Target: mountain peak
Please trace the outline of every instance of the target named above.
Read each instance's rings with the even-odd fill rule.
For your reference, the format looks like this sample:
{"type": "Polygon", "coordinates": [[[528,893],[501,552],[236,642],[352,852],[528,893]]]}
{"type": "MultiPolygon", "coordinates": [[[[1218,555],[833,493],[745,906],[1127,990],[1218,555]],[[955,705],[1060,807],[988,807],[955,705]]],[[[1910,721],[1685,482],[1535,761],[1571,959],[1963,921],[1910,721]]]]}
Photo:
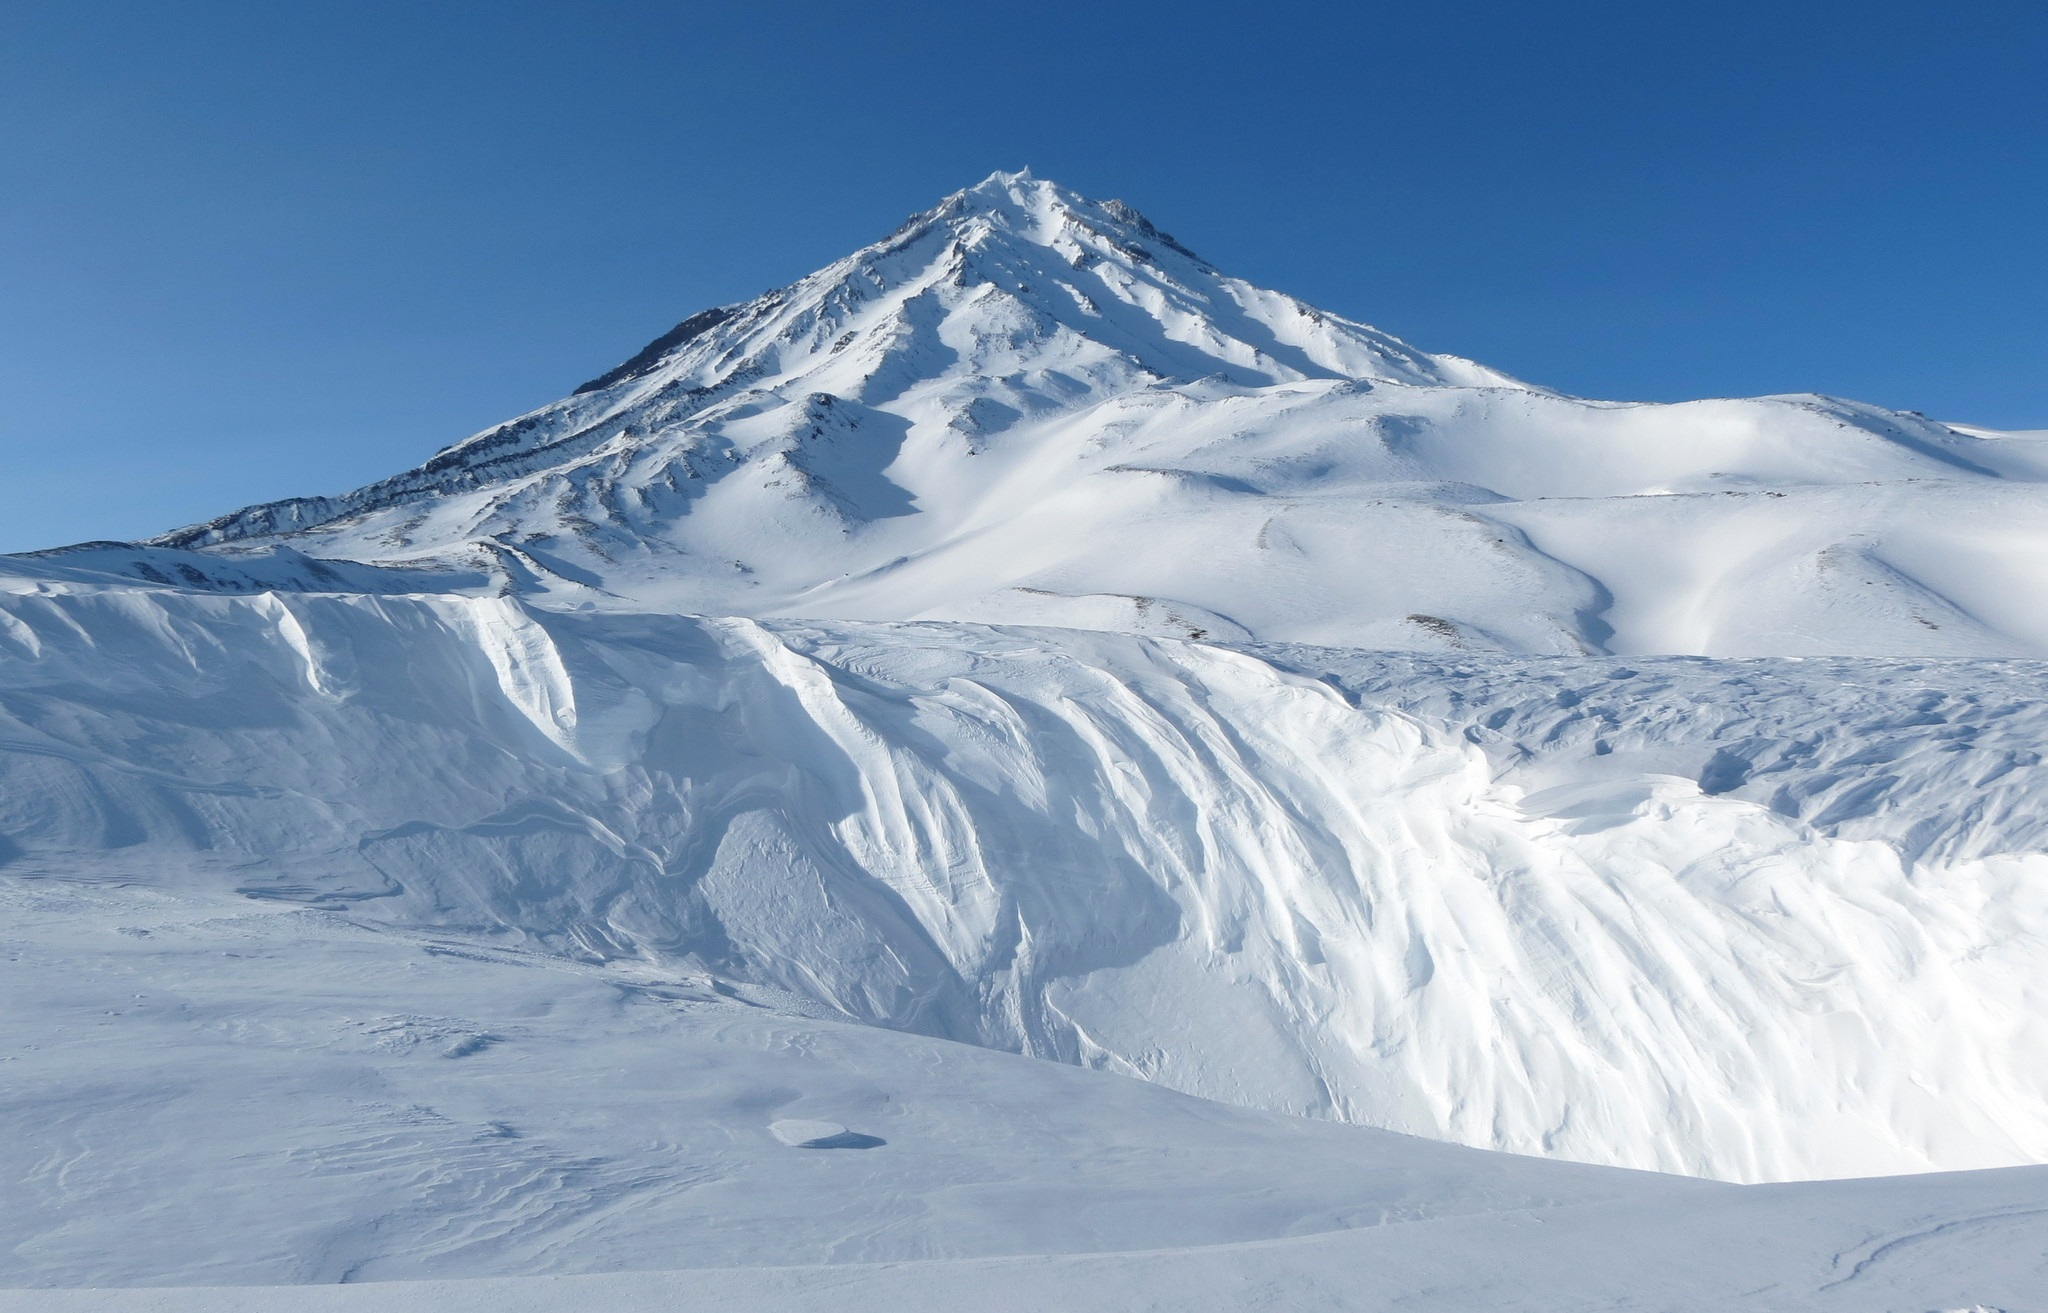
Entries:
{"type": "MultiPolygon", "coordinates": [[[[375,536],[378,559],[518,548],[523,570],[562,579],[565,557],[546,545],[568,532],[583,560],[709,544],[707,522],[729,515],[768,525],[793,543],[822,535],[830,542],[947,500],[941,485],[1002,462],[963,458],[1036,450],[1069,418],[1146,405],[1163,392],[1210,398],[1304,387],[1527,387],[1455,356],[1432,356],[1366,326],[1223,274],[1123,201],[1096,201],[1021,169],[991,174],[845,258],[753,300],[703,309],[555,404],[464,439],[417,468],[337,498],[302,498],[258,506],[158,539],[160,545],[203,548],[311,534],[313,551],[368,551],[359,535],[375,536]],[[704,496],[712,482],[755,491],[704,496]],[[637,511],[617,501],[630,484],[637,511]]],[[[754,549],[716,550],[744,566],[754,549]]]]}
{"type": "Polygon", "coordinates": [[[1031,184],[1043,185],[1028,166],[1014,171],[995,170],[974,186],[966,189],[964,194],[979,195],[1014,194],[1021,187],[1031,184]]]}
{"type": "Polygon", "coordinates": [[[992,232],[1036,246],[1057,246],[1063,233],[1087,232],[1108,240],[1128,258],[1144,261],[1153,257],[1143,243],[1159,243],[1207,268],[1207,262],[1159,228],[1128,203],[1114,199],[1098,202],[1049,179],[1038,178],[1026,167],[1014,172],[996,171],[975,185],[952,194],[936,208],[916,217],[911,223],[950,221],[962,225],[985,219],[992,232]]]}
{"type": "Polygon", "coordinates": [[[349,493],[258,505],[134,548],[93,548],[32,569],[230,591],[269,587],[408,592],[424,585],[506,590],[568,606],[644,606],[714,615],[1006,621],[1220,638],[1514,651],[1811,651],[1853,630],[1857,650],[1929,656],[2035,651],[2031,618],[1997,631],[1901,569],[1855,508],[1873,487],[1940,490],[1956,480],[2048,479],[2048,459],[2029,444],[1975,440],[1923,419],[1809,396],[1655,406],[1584,401],[1532,388],[1464,359],[1422,353],[1386,334],[1220,272],[1121,201],[1096,201],[1022,170],[988,176],[826,268],[750,301],[703,309],[565,399],[455,443],[414,469],[349,493]],[[1763,534],[1783,560],[1742,579],[1740,604],[1721,599],[1725,572],[1641,561],[1763,534]],[[1681,606],[1641,594],[1699,572],[1681,606]],[[1813,488],[1835,499],[1822,519],[1802,520],[1813,488]]]}
{"type": "Polygon", "coordinates": [[[1036,212],[1085,202],[1076,194],[1050,180],[1036,177],[1028,167],[1013,172],[995,171],[979,182],[950,195],[938,208],[945,209],[950,206],[963,213],[1036,212]]]}

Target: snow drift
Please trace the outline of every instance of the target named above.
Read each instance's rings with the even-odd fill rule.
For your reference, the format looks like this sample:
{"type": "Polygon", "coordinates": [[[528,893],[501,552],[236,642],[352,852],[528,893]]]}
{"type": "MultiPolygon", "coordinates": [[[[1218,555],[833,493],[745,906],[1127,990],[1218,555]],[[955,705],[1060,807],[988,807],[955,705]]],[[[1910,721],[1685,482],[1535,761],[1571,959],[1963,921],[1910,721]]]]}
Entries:
{"type": "Polygon", "coordinates": [[[852,1019],[1124,1072],[1232,1103],[1349,1119],[1477,1145],[1743,1180],[2017,1163],[2048,1154],[2039,981],[2048,922],[2048,858],[2036,852],[2038,764],[2012,745],[2039,729],[2039,703],[2012,720],[2016,680],[2002,668],[1857,665],[1859,724],[1828,703],[1840,666],[1748,662],[1739,707],[1717,663],[1580,663],[1559,674],[1546,725],[1483,709],[1492,747],[1415,705],[1426,690],[1457,696],[1449,672],[1393,671],[1409,709],[1368,687],[1385,659],[1041,630],[937,625],[809,625],[620,614],[560,616],[507,599],[134,593],[8,598],[0,664],[0,820],[15,871],[232,890],[588,958],[717,971],[852,1019]],[[1642,709],[1641,684],[1728,714],[1759,740],[1810,745],[1788,782],[1819,798],[1903,719],[1939,744],[1940,774],[1890,776],[1881,813],[1836,795],[1807,820],[1744,795],[1771,767],[1737,781],[1725,729],[1685,746],[1642,709]],[[1958,780],[2017,775],[2020,797],[1988,814],[1950,807],[1958,780]],[[1990,693],[1930,707],[1929,673],[1990,693]],[[1605,738],[1575,746],[1556,721],[1605,738]]]}

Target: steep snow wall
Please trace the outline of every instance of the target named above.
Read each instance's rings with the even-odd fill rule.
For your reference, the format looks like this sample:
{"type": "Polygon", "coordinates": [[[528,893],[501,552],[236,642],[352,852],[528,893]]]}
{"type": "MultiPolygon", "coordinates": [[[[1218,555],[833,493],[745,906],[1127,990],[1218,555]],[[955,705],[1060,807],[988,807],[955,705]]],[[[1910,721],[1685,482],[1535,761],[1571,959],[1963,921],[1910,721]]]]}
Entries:
{"type": "Polygon", "coordinates": [[[948,625],[816,625],[536,610],[507,598],[106,591],[0,597],[0,856],[10,877],[221,887],[576,954],[710,970],[733,987],[794,993],[856,1020],[1132,1073],[1229,1102],[1364,1122],[1486,1147],[1748,1180],[2006,1164],[2048,1156],[2048,859],[2040,848],[2037,766],[2013,755],[2045,713],[2032,663],[1981,663],[1959,672],[1988,694],[1934,709],[1925,696],[1949,667],[1873,662],[1771,662],[1770,679],[1732,688],[1726,663],[1534,663],[1447,667],[1306,649],[1238,649],[1083,632],[948,625]],[[1799,808],[1859,771],[1853,716],[1942,745],[1924,772],[1888,776],[1882,805],[1799,808]],[[1995,807],[1954,809],[1956,771],[1988,773],[2003,762],[1995,807]],[[1737,770],[1744,735],[1797,743],[1811,748],[1737,770]],[[1701,707],[1689,730],[1658,699],[1701,707]],[[1860,699],[1819,696],[1853,679],[1860,699]]]}

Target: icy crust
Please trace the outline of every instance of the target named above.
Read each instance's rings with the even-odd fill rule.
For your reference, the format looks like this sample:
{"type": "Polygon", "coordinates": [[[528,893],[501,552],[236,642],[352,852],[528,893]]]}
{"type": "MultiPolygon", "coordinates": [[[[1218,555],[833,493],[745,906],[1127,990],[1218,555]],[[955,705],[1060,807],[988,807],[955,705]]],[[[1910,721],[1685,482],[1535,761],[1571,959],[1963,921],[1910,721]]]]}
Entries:
{"type": "Polygon", "coordinates": [[[1443,662],[961,625],[819,625],[538,609],[511,597],[235,596],[136,588],[0,597],[0,817],[8,875],[225,891],[586,960],[704,972],[808,1000],[835,1016],[1136,1075],[1225,1102],[1357,1121],[1491,1148],[1748,1180],[1990,1166],[2048,1156],[2048,1038],[2042,1027],[2048,860],[2039,850],[2039,772],[2020,747],[2043,716],[2034,664],[1443,662]],[[1858,742],[1912,741],[1893,768],[1857,756],[1858,742]],[[1979,802],[1956,808],[1954,786],[1973,779],[1979,802]]]}
{"type": "Polygon", "coordinates": [[[96,541],[0,558],[0,591],[28,593],[142,586],[228,594],[338,592],[370,594],[503,593],[519,578],[508,554],[480,543],[459,557],[416,562],[391,561],[379,564],[309,557],[281,543],[200,552],[109,541],[96,541]]]}
{"type": "Polygon", "coordinates": [[[1753,801],[1829,837],[1883,842],[1911,861],[1949,862],[2048,851],[2048,770],[2042,763],[2048,732],[2042,663],[2030,660],[1927,661],[1824,658],[1731,660],[1668,658],[1533,661],[1499,657],[1444,658],[1271,645],[1256,649],[1261,659],[1329,682],[1362,707],[1398,710],[1461,735],[1484,752],[1497,783],[1529,791],[1524,806],[1595,807],[1610,788],[1624,798],[1633,782],[1657,775],[1691,780],[1702,794],[1753,801]]]}

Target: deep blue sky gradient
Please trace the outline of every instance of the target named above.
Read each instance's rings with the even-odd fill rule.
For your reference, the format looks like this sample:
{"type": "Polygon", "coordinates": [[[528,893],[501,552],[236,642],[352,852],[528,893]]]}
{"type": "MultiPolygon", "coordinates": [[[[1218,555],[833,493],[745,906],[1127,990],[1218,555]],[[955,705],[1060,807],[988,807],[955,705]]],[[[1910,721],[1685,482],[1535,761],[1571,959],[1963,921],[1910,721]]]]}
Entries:
{"type": "Polygon", "coordinates": [[[563,394],[693,311],[794,279],[994,169],[1027,166],[1094,196],[1122,196],[1225,269],[1405,336],[1585,396],[1658,399],[1814,389],[2006,428],[2048,424],[2048,4],[1139,4],[1119,2],[828,4],[222,3],[0,2],[0,551],[152,533],[265,498],[341,490],[411,465],[453,439],[563,394]]]}

